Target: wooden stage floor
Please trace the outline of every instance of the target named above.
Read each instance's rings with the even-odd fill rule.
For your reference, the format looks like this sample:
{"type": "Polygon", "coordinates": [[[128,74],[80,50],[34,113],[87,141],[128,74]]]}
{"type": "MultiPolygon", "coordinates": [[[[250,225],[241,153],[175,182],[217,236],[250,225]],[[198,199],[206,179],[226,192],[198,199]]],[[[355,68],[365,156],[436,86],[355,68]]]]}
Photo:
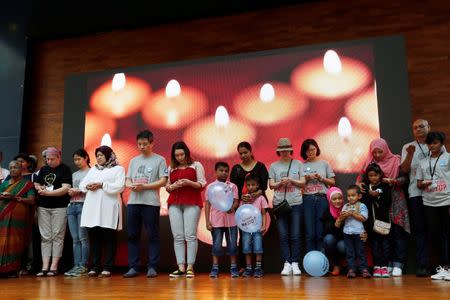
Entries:
{"type": "Polygon", "coordinates": [[[27,276],[16,279],[0,279],[0,299],[126,299],[133,300],[146,298],[151,299],[285,299],[376,299],[426,299],[430,300],[445,299],[450,300],[450,281],[433,281],[428,278],[417,278],[412,275],[407,275],[400,278],[378,279],[366,279],[358,278],[350,280],[343,276],[335,277],[312,278],[306,275],[299,277],[282,277],[278,274],[268,274],[262,279],[229,278],[228,274],[223,274],[217,279],[210,279],[207,274],[199,274],[193,279],[180,278],[170,279],[165,273],[156,278],[148,279],[142,275],[135,278],[125,279],[118,274],[108,278],[65,278],[61,275],[51,278],[37,278],[33,276],[27,276]]]}

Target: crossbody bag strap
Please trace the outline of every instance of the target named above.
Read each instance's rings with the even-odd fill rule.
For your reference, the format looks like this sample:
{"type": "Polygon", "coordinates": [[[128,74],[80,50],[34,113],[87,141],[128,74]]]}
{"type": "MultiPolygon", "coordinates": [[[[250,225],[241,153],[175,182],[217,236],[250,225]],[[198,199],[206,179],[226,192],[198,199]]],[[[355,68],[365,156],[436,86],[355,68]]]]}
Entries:
{"type": "MultiPolygon", "coordinates": [[[[291,167],[293,159],[291,159],[289,165],[287,172],[287,177],[289,177],[289,174],[291,167]]],[[[284,196],[284,200],[282,201],[286,200],[287,188],[288,188],[286,184],[285,189],[284,196]]]]}

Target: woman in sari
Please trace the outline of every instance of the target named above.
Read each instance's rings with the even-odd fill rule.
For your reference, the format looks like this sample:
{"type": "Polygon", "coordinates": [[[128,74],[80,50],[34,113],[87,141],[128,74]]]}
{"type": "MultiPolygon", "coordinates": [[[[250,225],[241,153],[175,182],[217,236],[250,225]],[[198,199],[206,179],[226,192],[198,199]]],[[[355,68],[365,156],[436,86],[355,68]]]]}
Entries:
{"type": "Polygon", "coordinates": [[[0,276],[5,277],[17,277],[19,271],[21,266],[21,258],[28,244],[32,227],[33,215],[33,207],[35,195],[33,183],[23,178],[21,174],[21,163],[17,161],[12,161],[9,165],[9,169],[11,178],[0,184],[0,276]]]}

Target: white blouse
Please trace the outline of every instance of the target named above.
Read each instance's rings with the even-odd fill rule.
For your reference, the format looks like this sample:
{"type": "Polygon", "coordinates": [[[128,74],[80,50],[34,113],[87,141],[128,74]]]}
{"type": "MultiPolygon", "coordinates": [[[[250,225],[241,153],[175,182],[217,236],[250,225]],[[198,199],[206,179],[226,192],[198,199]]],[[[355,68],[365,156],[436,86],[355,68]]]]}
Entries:
{"type": "Polygon", "coordinates": [[[122,229],[122,214],[120,193],[124,190],[125,184],[125,169],[121,166],[114,166],[114,167],[101,170],[94,167],[90,169],[88,173],[81,182],[79,188],[81,191],[86,193],[86,196],[82,212],[80,226],[92,228],[97,226],[105,228],[120,230],[122,229]],[[102,188],[95,191],[87,191],[86,186],[91,183],[101,183],[103,184],[102,188]]]}

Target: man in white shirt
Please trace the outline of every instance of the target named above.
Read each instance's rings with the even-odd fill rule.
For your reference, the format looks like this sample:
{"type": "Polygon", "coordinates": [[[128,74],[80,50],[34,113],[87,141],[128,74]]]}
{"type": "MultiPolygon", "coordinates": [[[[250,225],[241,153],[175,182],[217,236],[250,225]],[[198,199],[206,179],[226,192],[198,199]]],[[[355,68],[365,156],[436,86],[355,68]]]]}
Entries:
{"type": "Polygon", "coordinates": [[[416,239],[416,264],[417,262],[416,275],[419,277],[424,277],[428,276],[429,254],[427,248],[426,224],[424,211],[425,211],[423,203],[422,192],[417,186],[417,181],[416,176],[417,170],[420,166],[420,161],[429,156],[429,150],[425,142],[427,134],[430,130],[430,126],[427,120],[419,119],[413,122],[412,127],[413,133],[415,140],[404,145],[402,149],[401,162],[402,160],[401,168],[402,172],[409,175],[410,180],[408,190],[409,196],[408,205],[412,228],[416,239]]]}
{"type": "Polygon", "coordinates": [[[0,153],[0,182],[1,184],[4,180],[9,174],[9,170],[2,168],[1,165],[3,158],[3,154],[1,150],[0,153]]]}

